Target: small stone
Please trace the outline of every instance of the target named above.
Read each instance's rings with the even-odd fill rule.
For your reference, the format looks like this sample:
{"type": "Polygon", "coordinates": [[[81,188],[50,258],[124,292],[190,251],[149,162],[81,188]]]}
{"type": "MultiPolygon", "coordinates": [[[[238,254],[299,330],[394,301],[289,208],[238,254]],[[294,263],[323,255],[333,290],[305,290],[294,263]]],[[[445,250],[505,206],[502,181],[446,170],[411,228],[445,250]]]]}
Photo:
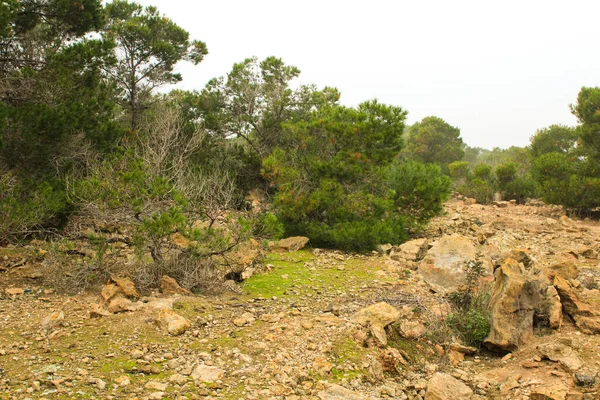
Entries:
{"type": "Polygon", "coordinates": [[[131,358],[134,359],[141,359],[145,354],[144,352],[138,349],[134,349],[130,354],[131,358]]]}
{"type": "Polygon", "coordinates": [[[44,319],[42,323],[42,327],[47,330],[51,330],[57,328],[61,325],[63,324],[65,315],[63,311],[61,310],[53,313],[49,315],[44,319]]]}
{"type": "Polygon", "coordinates": [[[183,385],[187,383],[187,377],[181,374],[174,374],[169,378],[169,382],[175,384],[179,385],[183,385]]]}
{"type": "Polygon", "coordinates": [[[167,384],[156,381],[149,381],[145,386],[146,389],[162,392],[163,392],[166,390],[167,386],[167,384]]]}
{"type": "Polygon", "coordinates": [[[124,387],[129,385],[131,382],[128,376],[122,375],[115,379],[115,383],[117,383],[120,387],[124,387]]]}
{"type": "Polygon", "coordinates": [[[577,386],[594,386],[596,382],[596,380],[595,376],[581,373],[576,373],[575,376],[575,382],[577,386]]]}

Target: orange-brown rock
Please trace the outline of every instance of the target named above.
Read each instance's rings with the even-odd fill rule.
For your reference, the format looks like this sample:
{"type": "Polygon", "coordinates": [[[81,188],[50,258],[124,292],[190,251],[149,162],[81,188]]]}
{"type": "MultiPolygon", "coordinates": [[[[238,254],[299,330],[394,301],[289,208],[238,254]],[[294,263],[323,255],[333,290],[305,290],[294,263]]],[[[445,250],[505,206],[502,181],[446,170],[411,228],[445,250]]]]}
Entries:
{"type": "Polygon", "coordinates": [[[178,294],[183,295],[190,295],[191,291],[187,289],[181,287],[175,279],[165,275],[161,279],[159,285],[161,293],[168,295],[174,295],[178,294]]]}
{"type": "Polygon", "coordinates": [[[495,271],[495,280],[490,301],[491,309],[491,328],[490,333],[484,341],[485,346],[494,351],[513,351],[533,338],[533,318],[535,310],[541,300],[539,283],[534,277],[527,275],[522,263],[510,257],[504,261],[502,266],[495,271]]]}

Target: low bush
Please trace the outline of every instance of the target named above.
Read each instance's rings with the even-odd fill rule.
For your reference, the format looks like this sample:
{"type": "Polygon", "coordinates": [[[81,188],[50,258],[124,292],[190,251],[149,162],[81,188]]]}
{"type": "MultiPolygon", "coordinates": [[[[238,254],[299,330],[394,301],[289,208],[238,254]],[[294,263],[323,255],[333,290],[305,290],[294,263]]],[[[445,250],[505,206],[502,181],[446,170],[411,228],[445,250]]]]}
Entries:
{"type": "Polygon", "coordinates": [[[64,189],[60,183],[50,180],[35,182],[21,179],[9,173],[0,174],[0,243],[13,239],[19,239],[33,234],[42,233],[44,230],[61,227],[70,209],[64,189]]]}

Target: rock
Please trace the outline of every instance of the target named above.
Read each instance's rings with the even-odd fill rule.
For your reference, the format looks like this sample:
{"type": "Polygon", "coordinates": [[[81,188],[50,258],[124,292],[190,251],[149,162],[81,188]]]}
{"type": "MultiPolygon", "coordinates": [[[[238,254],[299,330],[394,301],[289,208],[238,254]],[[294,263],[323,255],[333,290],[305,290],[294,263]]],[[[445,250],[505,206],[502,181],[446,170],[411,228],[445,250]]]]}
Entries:
{"type": "Polygon", "coordinates": [[[163,392],[166,390],[167,386],[167,384],[156,381],[149,381],[145,386],[146,389],[163,392]]]}
{"type": "Polygon", "coordinates": [[[466,400],[470,399],[474,392],[465,384],[449,375],[442,373],[437,373],[428,381],[426,390],[425,400],[466,400]]]}
{"type": "Polygon", "coordinates": [[[562,338],[549,343],[542,344],[537,347],[538,352],[542,358],[552,360],[550,361],[558,362],[567,370],[572,372],[580,369],[584,365],[583,361],[573,349],[571,340],[567,338],[562,338]]]}
{"type": "Polygon", "coordinates": [[[368,371],[368,376],[372,382],[376,382],[383,381],[384,377],[384,372],[382,364],[374,357],[369,355],[367,358],[369,364],[368,371]]]}
{"type": "Polygon", "coordinates": [[[579,269],[576,264],[574,260],[564,260],[560,262],[552,265],[541,270],[551,283],[557,275],[565,280],[574,279],[579,275],[579,269]]]}
{"type": "Polygon", "coordinates": [[[398,372],[401,365],[407,365],[407,362],[398,350],[398,349],[391,347],[385,349],[381,351],[380,357],[382,364],[383,370],[389,372],[398,372]]]}
{"type": "Polygon", "coordinates": [[[181,374],[174,374],[169,378],[169,382],[178,385],[183,385],[187,383],[187,377],[181,374]]]}
{"type": "Polygon", "coordinates": [[[306,237],[298,236],[300,237],[291,237],[279,240],[275,246],[274,245],[274,250],[282,250],[292,252],[297,251],[305,247],[310,240],[306,237]]]}
{"type": "Polygon", "coordinates": [[[181,249],[185,249],[189,248],[190,244],[190,241],[178,232],[176,232],[172,234],[170,238],[172,243],[174,244],[181,249]]]}
{"type": "Polygon", "coordinates": [[[474,347],[462,345],[462,344],[453,342],[455,343],[450,343],[450,349],[461,353],[467,355],[473,355],[477,353],[478,349],[474,347]]]}
{"type": "Polygon", "coordinates": [[[581,300],[578,295],[575,288],[566,280],[557,275],[554,279],[554,286],[559,295],[563,307],[563,311],[573,318],[578,328],[583,332],[589,334],[600,334],[600,310],[581,300]]]}
{"type": "Polygon", "coordinates": [[[548,312],[548,319],[549,325],[551,329],[559,329],[562,325],[563,321],[563,317],[562,304],[560,298],[556,289],[554,286],[548,286],[546,293],[548,312]]]}
{"type": "Polygon", "coordinates": [[[130,300],[124,297],[118,296],[111,299],[107,307],[107,310],[112,313],[116,313],[128,311],[134,311],[140,308],[130,300]]]}
{"type": "Polygon", "coordinates": [[[515,259],[509,258],[495,271],[495,280],[492,290],[490,302],[491,314],[491,328],[490,333],[484,341],[484,345],[492,351],[513,351],[533,338],[533,318],[535,310],[541,299],[539,288],[539,282],[531,276],[525,275],[525,269],[515,259]]]}
{"type": "Polygon", "coordinates": [[[560,384],[556,384],[552,385],[543,385],[539,387],[533,389],[530,395],[529,400],[565,400],[568,392],[568,390],[564,385],[560,384]]]}
{"type": "Polygon", "coordinates": [[[386,302],[380,302],[362,309],[356,313],[350,318],[352,322],[365,326],[376,324],[384,327],[396,321],[401,315],[400,311],[386,302]]]}
{"type": "Polygon", "coordinates": [[[51,330],[58,328],[59,326],[63,324],[65,316],[63,311],[59,310],[49,315],[43,320],[42,324],[42,328],[48,331],[51,330]]]}
{"type": "Polygon", "coordinates": [[[595,376],[581,373],[576,373],[575,376],[575,384],[578,386],[594,386],[596,382],[596,380],[595,376]]]}
{"type": "Polygon", "coordinates": [[[101,298],[103,302],[107,302],[120,292],[120,289],[117,285],[113,284],[106,284],[108,285],[103,285],[100,295],[101,298]]]}
{"type": "Polygon", "coordinates": [[[312,364],[312,368],[320,374],[328,374],[334,366],[323,356],[317,356],[314,360],[312,364]]]}
{"type": "Polygon", "coordinates": [[[119,277],[115,275],[111,275],[111,279],[119,288],[122,293],[127,297],[136,298],[140,297],[138,292],[135,288],[134,283],[130,279],[126,278],[119,277]]]}
{"type": "Polygon", "coordinates": [[[175,336],[183,334],[186,331],[192,327],[190,321],[171,310],[167,309],[163,309],[159,311],[158,315],[155,320],[156,324],[164,331],[168,332],[170,334],[175,336]]]}
{"type": "Polygon", "coordinates": [[[369,327],[373,336],[379,343],[379,345],[384,346],[387,344],[387,337],[385,331],[386,326],[396,321],[401,315],[400,311],[387,303],[381,302],[372,305],[360,310],[350,318],[351,321],[366,327],[369,327]]]}
{"type": "Polygon", "coordinates": [[[178,295],[176,294],[185,295],[191,295],[191,291],[183,288],[178,284],[176,280],[168,276],[164,275],[160,280],[159,286],[161,292],[165,295],[178,295]]]}
{"type": "Polygon", "coordinates": [[[465,237],[457,235],[441,237],[428,251],[417,270],[424,279],[436,292],[443,293],[447,293],[458,290],[466,284],[466,278],[464,266],[468,261],[477,259],[477,249],[469,239],[465,237]]]}
{"type": "Polygon", "coordinates": [[[391,249],[390,259],[391,258],[398,261],[418,261],[422,259],[427,252],[428,248],[428,240],[424,238],[420,239],[417,239],[406,242],[399,246],[396,246],[391,249]]]}
{"type": "Polygon", "coordinates": [[[240,317],[236,318],[233,320],[233,324],[238,327],[240,327],[250,325],[256,321],[256,320],[253,314],[248,312],[244,312],[240,317]]]}
{"type": "Polygon", "coordinates": [[[320,382],[321,385],[325,386],[325,389],[317,393],[317,397],[321,400],[370,400],[369,398],[361,394],[356,393],[341,386],[336,384],[332,384],[324,382],[320,382]]]}
{"type": "Polygon", "coordinates": [[[112,314],[106,310],[99,304],[92,304],[90,307],[89,314],[90,318],[96,318],[109,316],[112,314]]]}
{"type": "Polygon", "coordinates": [[[94,385],[98,388],[98,389],[103,390],[106,388],[106,382],[101,379],[97,378],[90,378],[88,381],[89,384],[94,385]]]}
{"type": "Polygon", "coordinates": [[[191,376],[195,381],[204,382],[210,383],[223,378],[225,371],[217,367],[200,364],[192,371],[191,376]]]}
{"type": "Polygon", "coordinates": [[[24,289],[20,288],[6,288],[5,291],[6,294],[14,296],[19,295],[23,295],[24,293],[24,289]]]}
{"type": "Polygon", "coordinates": [[[459,364],[463,361],[465,356],[463,353],[453,350],[449,350],[449,351],[447,355],[449,360],[453,366],[457,366],[459,364]]]}
{"type": "Polygon", "coordinates": [[[427,332],[427,328],[419,321],[404,320],[399,323],[399,331],[402,337],[409,339],[416,339],[421,337],[427,332]]]}
{"type": "Polygon", "coordinates": [[[393,247],[392,245],[388,243],[389,244],[380,244],[376,246],[376,249],[380,254],[385,255],[389,254],[393,247]]]}
{"type": "Polygon", "coordinates": [[[376,340],[376,344],[381,347],[383,347],[387,346],[387,335],[383,326],[378,324],[373,324],[370,326],[370,330],[372,337],[376,340]]]}
{"type": "Polygon", "coordinates": [[[117,383],[120,387],[124,387],[129,385],[131,382],[128,376],[122,375],[115,379],[115,383],[117,383]]]}

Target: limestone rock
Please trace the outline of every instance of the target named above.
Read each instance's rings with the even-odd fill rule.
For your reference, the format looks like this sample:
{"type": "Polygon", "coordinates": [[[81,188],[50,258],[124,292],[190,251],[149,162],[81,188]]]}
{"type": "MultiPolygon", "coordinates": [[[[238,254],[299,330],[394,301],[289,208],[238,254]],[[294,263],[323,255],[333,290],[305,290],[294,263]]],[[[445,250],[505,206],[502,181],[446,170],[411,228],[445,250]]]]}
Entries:
{"type": "Polygon", "coordinates": [[[47,330],[50,330],[58,328],[64,321],[64,316],[65,318],[64,311],[60,310],[55,312],[54,312],[46,317],[43,321],[42,323],[42,327],[47,330]]]}
{"type": "Polygon", "coordinates": [[[423,336],[427,332],[427,328],[419,321],[404,320],[399,323],[399,331],[401,335],[405,338],[410,339],[416,339],[423,336]]]}
{"type": "Polygon", "coordinates": [[[580,330],[585,333],[592,334],[600,334],[600,310],[584,301],[580,299],[576,289],[566,280],[557,275],[554,279],[554,286],[560,297],[564,312],[571,316],[580,330]]]}
{"type": "Polygon", "coordinates": [[[525,274],[524,267],[514,259],[508,258],[495,273],[495,280],[490,301],[491,313],[491,328],[490,333],[483,344],[491,350],[514,351],[521,345],[533,338],[533,320],[534,312],[540,301],[539,282],[531,276],[525,274]]]}
{"type": "Polygon", "coordinates": [[[240,327],[250,325],[256,321],[255,317],[252,313],[246,312],[239,317],[233,320],[233,324],[238,327],[240,327]]]}
{"type": "Polygon", "coordinates": [[[449,375],[442,373],[437,373],[428,381],[425,400],[469,400],[473,394],[473,391],[465,384],[449,375]]]}
{"type": "Polygon", "coordinates": [[[103,302],[107,302],[120,292],[120,290],[118,286],[114,284],[107,284],[102,287],[101,291],[100,296],[103,302]]]}
{"type": "Polygon", "coordinates": [[[107,310],[112,313],[116,313],[128,311],[134,311],[140,308],[130,300],[124,297],[118,296],[109,301],[107,308],[107,310]]]}
{"type": "Polygon", "coordinates": [[[159,286],[162,294],[169,295],[174,295],[178,294],[183,295],[189,295],[192,293],[187,289],[183,288],[178,284],[176,280],[166,275],[164,275],[160,280],[159,286]]]}
{"type": "Polygon", "coordinates": [[[467,261],[474,260],[477,258],[477,250],[473,243],[468,238],[458,235],[442,236],[428,251],[426,255],[419,265],[418,271],[424,279],[436,292],[443,293],[448,293],[457,290],[466,284],[466,280],[464,267],[467,261]]]}
{"type": "Polygon", "coordinates": [[[14,296],[24,294],[24,290],[21,288],[6,288],[5,291],[6,294],[14,296]]]}
{"type": "Polygon", "coordinates": [[[305,247],[309,240],[307,237],[298,236],[300,237],[291,237],[279,240],[273,248],[277,250],[282,250],[292,252],[297,251],[305,247]]]}
{"type": "Polygon", "coordinates": [[[390,258],[400,261],[418,261],[424,257],[427,252],[428,248],[428,240],[424,238],[420,239],[417,239],[406,242],[399,246],[394,246],[391,250],[390,258]]]}
{"type": "Polygon", "coordinates": [[[567,338],[562,338],[549,343],[542,344],[537,347],[539,353],[541,357],[555,362],[559,362],[564,368],[570,372],[578,371],[583,365],[583,361],[572,347],[572,341],[567,338]]]}
{"type": "Polygon", "coordinates": [[[195,381],[204,382],[213,382],[222,379],[224,375],[225,371],[217,367],[200,364],[192,371],[191,376],[195,381]]]}
{"type": "Polygon", "coordinates": [[[551,265],[543,270],[544,275],[552,282],[556,276],[558,276],[564,279],[575,279],[579,274],[579,270],[574,260],[569,260],[567,259],[551,265]]]}
{"type": "Polygon", "coordinates": [[[89,314],[90,318],[96,318],[110,316],[111,314],[99,304],[92,304],[90,307],[89,314]]]}
{"type": "Polygon", "coordinates": [[[396,321],[401,315],[400,311],[387,303],[381,302],[372,305],[360,310],[349,319],[353,322],[369,328],[372,336],[376,339],[379,346],[387,346],[387,336],[385,332],[385,327],[390,324],[396,321]]]}
{"type": "Polygon", "coordinates": [[[555,384],[553,385],[543,385],[532,390],[530,397],[529,396],[530,400],[565,400],[567,397],[568,389],[564,385],[560,384],[555,384]]]}
{"type": "Polygon", "coordinates": [[[339,385],[323,382],[319,384],[325,386],[324,390],[320,391],[317,395],[320,400],[370,400],[369,398],[361,394],[354,392],[343,387],[339,385]]]}
{"type": "Polygon", "coordinates": [[[400,311],[386,302],[381,302],[369,306],[360,310],[350,318],[352,322],[365,326],[376,324],[384,327],[396,321],[401,315],[400,311]]]}
{"type": "Polygon", "coordinates": [[[136,289],[134,284],[130,279],[126,278],[119,277],[115,275],[111,275],[111,279],[119,288],[124,295],[128,297],[135,298],[141,297],[136,289]]]}
{"type": "Polygon", "coordinates": [[[550,328],[554,329],[558,329],[562,326],[563,320],[562,304],[560,298],[556,289],[554,286],[548,286],[546,291],[546,295],[548,303],[548,314],[549,324],[550,328]]]}
{"type": "Polygon", "coordinates": [[[190,321],[171,310],[167,309],[161,309],[158,313],[158,315],[155,321],[158,326],[164,331],[168,332],[170,334],[175,336],[183,334],[186,331],[192,327],[190,321]]]}

